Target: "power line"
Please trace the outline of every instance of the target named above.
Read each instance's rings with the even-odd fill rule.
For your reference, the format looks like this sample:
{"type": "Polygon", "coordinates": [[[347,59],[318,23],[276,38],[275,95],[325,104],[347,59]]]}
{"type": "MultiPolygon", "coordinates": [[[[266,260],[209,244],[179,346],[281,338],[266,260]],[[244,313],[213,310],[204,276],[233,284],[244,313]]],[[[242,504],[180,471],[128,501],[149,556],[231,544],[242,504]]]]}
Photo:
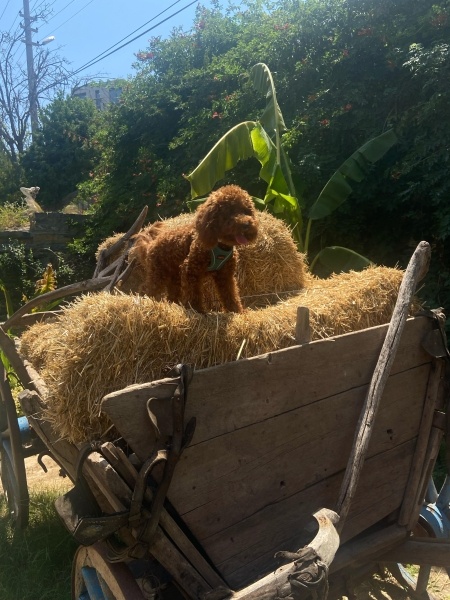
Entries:
{"type": "Polygon", "coordinates": [[[66,4],[63,8],[53,15],[51,17],[47,22],[47,24],[53,20],[57,16],[62,12],[67,9],[70,5],[74,3],[77,0],[72,0],[66,4]]]}
{"type": "MultiPolygon", "coordinates": [[[[99,57],[105,54],[110,50],[114,48],[119,44],[144,27],[169,10],[174,6],[180,3],[182,0],[177,0],[174,2],[165,9],[153,17],[148,21],[142,25],[120,40],[115,44],[111,46],[102,53],[93,59],[94,60],[99,57]]],[[[144,35],[145,33],[141,34],[144,35]]],[[[174,13],[177,14],[179,13],[174,13]]]]}
{"type": "MultiPolygon", "coordinates": [[[[73,76],[90,67],[125,47],[169,20],[171,19],[199,1],[200,0],[193,0],[177,11],[171,14],[137,36],[133,38],[126,43],[113,50],[107,54],[105,54],[109,49],[105,51],[101,54],[95,57],[90,61],[86,63],[76,70],[58,81],[54,82],[55,86],[68,81],[73,76]]],[[[173,4],[146,23],[147,24],[152,21],[178,3],[182,0],[177,0],[173,4]]],[[[130,36],[135,32],[131,32],[130,36]]]]}
{"type": "MultiPolygon", "coordinates": [[[[62,23],[57,27],[52,30],[52,33],[56,31],[71,20],[81,12],[95,0],[90,0],[90,1],[86,3],[83,7],[62,23]]],[[[76,0],[72,0],[65,8],[71,4],[71,3],[76,0]]],[[[65,9],[63,9],[56,14],[59,14],[63,10],[65,9]]]]}
{"type": "MultiPolygon", "coordinates": [[[[30,9],[30,12],[33,12],[39,9],[46,1],[47,0],[43,0],[37,5],[38,0],[35,0],[34,4],[33,5],[30,9]]],[[[53,0],[50,5],[46,4],[46,8],[48,8],[48,9],[55,4],[56,0],[53,0]]]]}
{"type": "Polygon", "coordinates": [[[8,35],[11,35],[11,33],[17,20],[20,15],[19,11],[16,15],[16,16],[8,32],[8,35]]]}
{"type": "MultiPolygon", "coordinates": [[[[99,55],[95,57],[71,74],[75,75],[99,62],[125,47],[151,31],[172,18],[185,10],[200,0],[194,0],[183,7],[157,23],[137,36],[108,53],[107,53],[109,49],[105,51],[99,55]]],[[[168,10],[166,9],[154,17],[148,22],[150,22],[168,10]]],[[[177,0],[172,6],[173,6],[181,0],[177,0]]],[[[114,46],[110,47],[114,49],[114,46]]]]}
{"type": "Polygon", "coordinates": [[[10,2],[10,0],[8,0],[3,11],[0,16],[0,20],[2,18],[10,2]]]}
{"type": "MultiPolygon", "coordinates": [[[[135,33],[163,14],[169,10],[173,7],[181,2],[181,0],[177,0],[174,2],[165,9],[153,17],[148,21],[114,44],[108,48],[103,52],[92,59],[92,61],[102,56],[135,33]]],[[[63,25],[68,21],[58,26],[57,29],[53,29],[52,32],[53,33],[63,25]]],[[[70,4],[76,0],[72,0],[69,4],[70,4]]]]}

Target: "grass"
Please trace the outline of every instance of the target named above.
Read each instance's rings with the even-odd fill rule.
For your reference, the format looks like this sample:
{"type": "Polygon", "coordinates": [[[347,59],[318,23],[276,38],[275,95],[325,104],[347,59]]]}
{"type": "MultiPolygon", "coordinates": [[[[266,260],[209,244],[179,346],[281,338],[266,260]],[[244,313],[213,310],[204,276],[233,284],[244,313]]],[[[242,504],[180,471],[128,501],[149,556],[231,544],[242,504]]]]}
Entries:
{"type": "Polygon", "coordinates": [[[54,500],[62,492],[49,489],[43,490],[30,491],[30,524],[24,531],[15,530],[10,521],[4,496],[0,494],[0,599],[5,600],[71,600],[71,564],[77,545],[60,522],[53,505],[54,500]]]}
{"type": "Polygon", "coordinates": [[[22,205],[21,203],[10,203],[8,202],[3,205],[0,205],[0,231],[17,229],[25,227],[29,225],[29,218],[26,205],[22,205]]]}

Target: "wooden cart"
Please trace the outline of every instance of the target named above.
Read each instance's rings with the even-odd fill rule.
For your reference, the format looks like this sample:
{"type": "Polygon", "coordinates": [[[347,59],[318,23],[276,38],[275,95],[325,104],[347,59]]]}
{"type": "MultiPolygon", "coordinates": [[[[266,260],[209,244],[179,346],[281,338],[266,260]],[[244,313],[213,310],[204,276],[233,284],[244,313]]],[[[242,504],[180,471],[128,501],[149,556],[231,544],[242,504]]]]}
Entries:
{"type": "MultiPolygon", "coordinates": [[[[182,365],[168,379],[128,387],[103,397],[102,407],[121,434],[119,441],[77,446],[59,438],[43,415],[47,386],[19,354],[6,330],[22,327],[38,316],[29,314],[33,301],[0,327],[0,346],[25,388],[19,397],[27,421],[24,427],[18,421],[4,368],[0,378],[1,401],[2,481],[18,526],[26,524],[28,495],[22,455],[45,448],[74,482],[74,489],[56,502],[58,512],[80,546],[73,563],[73,599],[127,599],[164,598],[264,600],[337,597],[347,592],[351,581],[374,571],[377,565],[387,564],[392,574],[407,585],[401,563],[420,564],[421,571],[411,597],[432,598],[426,591],[430,565],[450,567],[450,543],[444,526],[440,535],[427,515],[440,510],[441,525],[448,512],[448,483],[439,497],[428,484],[446,427],[445,369],[447,356],[442,314],[437,311],[406,318],[416,284],[426,271],[430,248],[422,241],[408,266],[390,324],[318,341],[309,342],[307,310],[299,308],[297,328],[298,346],[194,372],[182,365]]],[[[116,261],[111,267],[99,267],[93,280],[82,284],[83,291],[114,285],[123,264],[116,261]]]]}

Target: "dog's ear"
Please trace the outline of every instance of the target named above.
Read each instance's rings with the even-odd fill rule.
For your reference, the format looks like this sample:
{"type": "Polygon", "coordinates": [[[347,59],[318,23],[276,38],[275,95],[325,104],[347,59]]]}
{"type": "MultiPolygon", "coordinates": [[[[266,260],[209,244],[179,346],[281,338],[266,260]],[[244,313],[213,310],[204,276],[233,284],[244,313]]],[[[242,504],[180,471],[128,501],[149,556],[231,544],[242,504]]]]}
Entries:
{"type": "Polygon", "coordinates": [[[195,227],[199,240],[206,248],[211,249],[217,245],[221,229],[221,224],[218,207],[208,200],[198,208],[196,212],[195,227]]]}

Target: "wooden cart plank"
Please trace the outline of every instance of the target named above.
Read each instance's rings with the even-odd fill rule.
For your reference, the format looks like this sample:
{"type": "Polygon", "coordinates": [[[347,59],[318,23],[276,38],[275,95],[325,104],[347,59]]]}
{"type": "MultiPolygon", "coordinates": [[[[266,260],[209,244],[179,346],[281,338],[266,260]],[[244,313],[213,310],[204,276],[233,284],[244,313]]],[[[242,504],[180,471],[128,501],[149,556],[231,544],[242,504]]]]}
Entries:
{"type": "MultiPolygon", "coordinates": [[[[180,459],[169,493],[169,499],[195,535],[202,539],[241,521],[272,503],[280,503],[294,494],[345,469],[351,449],[352,438],[349,434],[356,425],[367,388],[363,386],[256,424],[187,448],[180,459]]],[[[369,457],[408,441],[417,434],[423,409],[421,398],[426,392],[427,365],[393,376],[388,383],[380,411],[378,424],[370,448],[369,457]],[[403,418],[408,410],[408,419],[403,418]]]]}
{"type": "MultiPolygon", "coordinates": [[[[263,576],[279,566],[273,557],[277,550],[295,550],[304,544],[301,535],[308,523],[307,516],[313,514],[321,505],[332,506],[338,497],[343,472],[293,496],[282,505],[276,504],[268,506],[245,521],[228,529],[225,535],[219,534],[201,542],[225,579],[233,589],[238,589],[263,576]],[[270,524],[270,527],[262,527],[261,523],[270,524]],[[245,528],[245,537],[241,532],[245,528]]],[[[409,469],[415,441],[413,440],[403,445],[369,460],[362,474],[354,504],[342,535],[342,543],[350,539],[381,520],[400,506],[409,469]],[[381,471],[386,475],[382,485],[379,480],[381,471]]]]}
{"type": "Polygon", "coordinates": [[[430,375],[427,388],[427,395],[420,429],[410,476],[405,491],[404,499],[399,519],[399,525],[404,526],[411,525],[411,521],[417,519],[423,498],[419,496],[423,483],[421,481],[424,469],[428,471],[428,465],[424,465],[427,450],[429,443],[430,429],[433,421],[435,409],[441,404],[444,388],[442,379],[444,370],[444,362],[441,360],[433,360],[431,364],[430,375]]]}
{"type": "MultiPolygon", "coordinates": [[[[329,396],[331,385],[334,394],[369,383],[388,327],[380,326],[361,331],[282,350],[252,358],[233,362],[195,372],[189,387],[186,409],[186,422],[192,417],[198,417],[192,445],[267,419],[329,396]]],[[[152,452],[152,442],[148,438],[146,428],[141,426],[148,421],[147,404],[149,397],[155,396],[158,381],[146,384],[134,385],[105,396],[101,407],[112,419],[123,436],[128,440],[139,457],[143,460],[152,452]]],[[[422,317],[408,320],[400,344],[392,370],[393,374],[430,362],[431,358],[417,342],[429,332],[432,326],[430,319],[422,317]]],[[[170,397],[174,387],[170,380],[162,380],[160,397],[170,397]]]]}
{"type": "Polygon", "coordinates": [[[398,562],[411,564],[450,568],[450,542],[446,539],[431,539],[410,538],[400,545],[388,551],[383,557],[383,562],[398,562]]]}
{"type": "MultiPolygon", "coordinates": [[[[292,410],[304,404],[312,403],[330,395],[330,389],[334,394],[369,383],[387,330],[387,325],[369,329],[274,352],[269,354],[194,372],[194,377],[189,387],[188,400],[186,407],[186,419],[200,415],[192,444],[200,442],[292,410]]],[[[431,329],[431,321],[425,318],[408,320],[392,370],[393,374],[421,364],[429,363],[431,358],[417,342],[431,329]]]]}

